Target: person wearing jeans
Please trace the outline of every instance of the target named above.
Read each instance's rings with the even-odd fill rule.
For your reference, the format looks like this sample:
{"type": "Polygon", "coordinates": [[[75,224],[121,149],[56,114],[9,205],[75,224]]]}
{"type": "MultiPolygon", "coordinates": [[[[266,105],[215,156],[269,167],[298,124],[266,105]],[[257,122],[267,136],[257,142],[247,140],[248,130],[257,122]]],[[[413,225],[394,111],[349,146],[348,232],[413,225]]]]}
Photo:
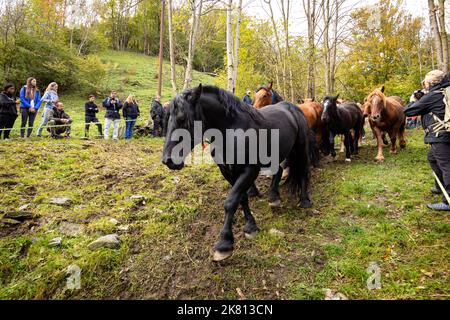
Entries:
{"type": "Polygon", "coordinates": [[[105,119],[105,124],[104,137],[107,141],[109,138],[109,130],[112,124],[113,126],[113,139],[116,140],[118,139],[118,135],[120,120],[120,114],[119,112],[122,107],[122,103],[118,97],[116,91],[112,91],[110,96],[103,101],[103,105],[106,110],[105,119]]]}
{"type": "Polygon", "coordinates": [[[28,123],[27,137],[31,137],[30,136],[32,132],[35,118],[38,110],[41,104],[41,95],[39,90],[37,87],[37,82],[35,78],[31,77],[27,79],[26,84],[20,91],[20,106],[21,122],[21,126],[20,133],[22,138],[24,138],[26,129],[28,123]]]}
{"type": "Polygon", "coordinates": [[[126,100],[123,107],[123,114],[124,118],[126,121],[126,126],[125,139],[131,139],[133,134],[133,130],[136,122],[137,117],[139,117],[140,113],[138,105],[135,96],[130,94],[126,100]]]}
{"type": "Polygon", "coordinates": [[[38,129],[37,134],[38,137],[42,137],[41,136],[44,126],[46,126],[49,120],[50,113],[56,105],[56,102],[59,100],[57,92],[58,90],[58,86],[56,82],[51,82],[48,86],[45,93],[40,101],[45,103],[44,111],[42,115],[42,121],[38,129]]]}

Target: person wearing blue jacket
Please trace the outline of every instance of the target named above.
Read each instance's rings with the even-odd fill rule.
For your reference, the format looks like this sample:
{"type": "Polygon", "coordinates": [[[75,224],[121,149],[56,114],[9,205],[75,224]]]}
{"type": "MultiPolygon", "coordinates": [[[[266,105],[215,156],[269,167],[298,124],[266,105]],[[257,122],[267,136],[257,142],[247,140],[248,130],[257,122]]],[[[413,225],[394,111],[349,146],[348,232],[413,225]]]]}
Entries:
{"type": "Polygon", "coordinates": [[[46,126],[49,120],[49,117],[50,113],[56,105],[56,102],[60,101],[57,93],[58,89],[58,84],[55,82],[51,82],[48,86],[41,100],[41,104],[43,101],[45,104],[44,110],[42,116],[42,121],[38,129],[37,133],[37,137],[41,137],[41,136],[44,126],[46,126]]]}
{"type": "Polygon", "coordinates": [[[32,132],[35,118],[39,109],[41,105],[41,95],[39,90],[37,86],[37,82],[35,78],[31,77],[26,80],[26,85],[21,88],[20,93],[20,106],[21,122],[21,126],[20,133],[22,138],[24,138],[26,129],[28,123],[27,137],[31,137],[30,136],[32,132]]]}

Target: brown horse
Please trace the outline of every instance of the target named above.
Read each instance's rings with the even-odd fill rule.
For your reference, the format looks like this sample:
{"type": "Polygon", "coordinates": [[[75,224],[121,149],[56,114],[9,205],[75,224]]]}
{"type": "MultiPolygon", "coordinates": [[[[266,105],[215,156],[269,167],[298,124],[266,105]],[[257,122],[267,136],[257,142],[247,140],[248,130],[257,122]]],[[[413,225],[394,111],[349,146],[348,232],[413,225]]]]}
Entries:
{"type": "MultiPolygon", "coordinates": [[[[318,145],[320,145],[321,141],[322,133],[322,126],[321,117],[323,112],[323,108],[320,103],[316,102],[312,99],[306,99],[298,106],[303,112],[307,120],[309,128],[315,132],[318,145]]],[[[253,107],[259,109],[269,105],[277,103],[283,101],[283,99],[276,91],[272,89],[272,82],[266,87],[262,87],[257,90],[255,94],[253,107]]]]}
{"type": "Polygon", "coordinates": [[[406,147],[405,132],[406,117],[403,111],[403,102],[401,98],[396,96],[386,97],[384,94],[384,86],[380,89],[376,89],[366,98],[364,106],[364,114],[368,117],[371,128],[377,140],[378,153],[376,157],[376,161],[384,161],[383,150],[383,140],[386,145],[385,132],[389,135],[391,142],[391,154],[397,154],[397,147],[396,143],[398,138],[400,142],[400,148],[403,149],[406,147]]]}

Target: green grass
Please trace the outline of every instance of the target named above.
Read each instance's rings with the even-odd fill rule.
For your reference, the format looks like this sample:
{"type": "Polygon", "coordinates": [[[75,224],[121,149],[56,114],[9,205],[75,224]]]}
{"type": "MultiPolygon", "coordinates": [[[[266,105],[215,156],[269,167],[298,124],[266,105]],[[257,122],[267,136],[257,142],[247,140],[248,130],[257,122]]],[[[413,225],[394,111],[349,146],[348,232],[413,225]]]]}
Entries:
{"type": "MultiPolygon", "coordinates": [[[[408,131],[408,148],[395,156],[387,155],[385,164],[374,163],[375,148],[372,140],[366,142],[359,157],[349,164],[341,160],[325,164],[314,172],[312,186],[313,209],[300,211],[282,188],[283,208],[275,211],[270,209],[265,199],[251,201],[251,207],[262,230],[252,242],[242,236],[243,218],[239,211],[235,223],[236,249],[231,260],[221,264],[211,263],[211,249],[217,239],[223,218],[222,207],[228,188],[215,165],[190,166],[179,172],[173,172],[162,166],[159,159],[163,141],[159,139],[141,138],[128,142],[28,140],[14,140],[0,144],[2,174],[0,178],[0,200],[2,211],[15,210],[26,202],[37,218],[16,229],[3,227],[0,231],[0,299],[27,298],[62,299],[89,298],[238,298],[236,288],[240,288],[247,298],[323,299],[325,288],[337,290],[351,299],[444,299],[449,297],[448,272],[450,222],[447,214],[427,211],[425,203],[439,199],[429,194],[432,178],[426,159],[427,146],[423,145],[421,130],[408,131]],[[60,235],[59,226],[64,220],[85,225],[84,234],[74,237],[63,236],[63,245],[59,248],[49,247],[48,240],[60,235]],[[96,237],[118,231],[122,242],[120,249],[88,250],[87,245],[96,237]],[[82,270],[82,289],[74,291],[65,290],[67,266],[76,263],[82,270]],[[382,289],[372,291],[366,288],[369,262],[377,262],[381,268],[382,289]],[[67,208],[49,204],[48,199],[56,195],[72,198],[73,204],[67,208]],[[129,198],[132,194],[145,196],[145,205],[129,198]],[[282,237],[268,233],[272,227],[286,234],[282,237]],[[127,224],[130,230],[123,232],[117,228],[127,224]],[[119,225],[112,224],[110,218],[118,219],[119,225]]],[[[257,183],[263,191],[267,191],[268,179],[260,178],[257,183]]]]}

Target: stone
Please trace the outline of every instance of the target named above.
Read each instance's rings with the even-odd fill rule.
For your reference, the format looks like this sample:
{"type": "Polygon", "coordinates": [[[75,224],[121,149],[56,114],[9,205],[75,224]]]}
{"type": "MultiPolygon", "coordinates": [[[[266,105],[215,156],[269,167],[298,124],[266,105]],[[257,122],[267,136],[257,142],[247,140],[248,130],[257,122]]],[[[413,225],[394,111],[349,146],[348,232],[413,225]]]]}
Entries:
{"type": "Polygon", "coordinates": [[[26,204],[25,204],[21,206],[20,206],[18,210],[20,211],[24,211],[31,207],[32,204],[30,203],[26,204]]]}
{"type": "Polygon", "coordinates": [[[22,221],[33,218],[33,213],[26,211],[10,211],[12,212],[7,212],[4,217],[4,218],[18,220],[18,221],[22,221]]]}
{"type": "Polygon", "coordinates": [[[271,230],[270,228],[269,234],[281,237],[283,237],[286,235],[283,232],[278,230],[274,228],[272,228],[271,230]]]}
{"type": "Polygon", "coordinates": [[[334,290],[329,289],[325,289],[325,300],[348,300],[348,298],[344,295],[343,294],[338,292],[334,290]]]}
{"type": "Polygon", "coordinates": [[[69,206],[72,202],[72,200],[68,198],[64,197],[53,197],[55,198],[50,198],[50,201],[48,201],[52,204],[67,206],[69,206]]]}
{"type": "Polygon", "coordinates": [[[120,241],[117,234],[108,234],[110,235],[103,236],[92,242],[88,245],[88,249],[95,250],[101,248],[109,248],[114,249],[120,247],[120,241]]]}
{"type": "Polygon", "coordinates": [[[174,177],[173,177],[172,181],[174,184],[178,184],[180,182],[180,178],[176,176],[174,177]]]}
{"type": "Polygon", "coordinates": [[[145,205],[146,204],[145,197],[141,195],[134,195],[130,197],[130,200],[132,200],[137,204],[141,204],[145,205]]]}
{"type": "Polygon", "coordinates": [[[109,221],[110,222],[114,225],[116,225],[120,222],[118,220],[114,218],[110,218],[109,221]]]}
{"type": "Polygon", "coordinates": [[[62,238],[61,237],[57,237],[55,238],[54,238],[49,241],[49,245],[52,246],[61,246],[62,242],[62,238]]]}
{"type": "Polygon", "coordinates": [[[83,226],[79,224],[67,222],[62,222],[59,227],[59,231],[63,234],[67,236],[77,236],[83,234],[84,230],[84,226],[83,226]]]}
{"type": "Polygon", "coordinates": [[[129,225],[122,225],[118,227],[119,232],[120,231],[127,232],[129,229],[129,225]]]}

